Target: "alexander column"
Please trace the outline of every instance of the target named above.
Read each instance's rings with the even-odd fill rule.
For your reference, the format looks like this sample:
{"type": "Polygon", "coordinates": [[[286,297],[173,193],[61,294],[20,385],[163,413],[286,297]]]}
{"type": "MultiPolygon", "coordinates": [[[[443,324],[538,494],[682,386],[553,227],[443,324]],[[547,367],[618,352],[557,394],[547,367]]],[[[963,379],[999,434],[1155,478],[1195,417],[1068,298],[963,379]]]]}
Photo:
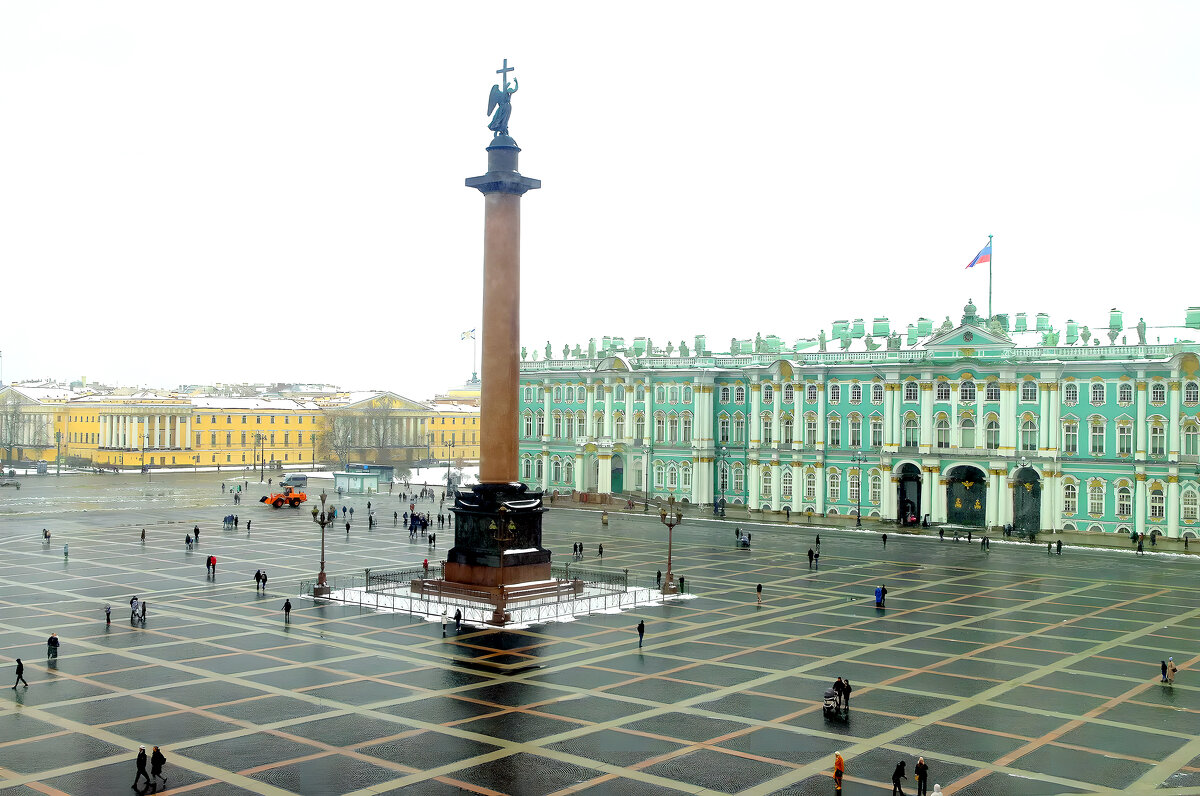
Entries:
{"type": "Polygon", "coordinates": [[[497,620],[502,621],[506,585],[550,579],[550,552],[541,547],[542,493],[529,491],[518,479],[519,321],[520,309],[520,204],[524,192],[541,187],[540,181],[518,173],[518,146],[508,133],[513,94],[519,89],[515,79],[510,83],[507,76],[513,69],[505,61],[498,71],[502,83],[492,86],[488,110],[493,137],[488,147],[488,172],[466,180],[466,186],[478,189],[485,197],[484,227],[480,483],[470,494],[460,493],[455,502],[455,546],[448,552],[445,575],[448,582],[495,588],[498,600],[497,620]]]}

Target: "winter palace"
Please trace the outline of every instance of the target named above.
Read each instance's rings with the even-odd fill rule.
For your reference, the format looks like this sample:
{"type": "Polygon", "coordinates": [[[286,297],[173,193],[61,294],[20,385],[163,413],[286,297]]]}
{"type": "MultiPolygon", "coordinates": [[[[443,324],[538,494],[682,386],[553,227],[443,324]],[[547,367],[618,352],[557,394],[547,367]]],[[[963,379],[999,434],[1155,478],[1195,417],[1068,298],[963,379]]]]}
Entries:
{"type": "Polygon", "coordinates": [[[831,330],[789,345],[776,336],[730,341],[728,353],[709,351],[704,336],[678,345],[608,338],[556,354],[548,342],[543,356],[521,349],[520,478],[531,486],[553,493],[590,493],[677,498],[694,504],[740,506],[754,512],[803,512],[818,516],[855,515],[893,521],[927,517],[933,522],[970,527],[1156,533],[1194,536],[1200,524],[1200,372],[1200,308],[1188,309],[1183,324],[1148,327],[1144,320],[1129,324],[1116,308],[1094,330],[1071,319],[1055,327],[1046,314],[983,317],[968,303],[958,324],[924,319],[895,330],[887,318],[834,322],[831,330]]]}

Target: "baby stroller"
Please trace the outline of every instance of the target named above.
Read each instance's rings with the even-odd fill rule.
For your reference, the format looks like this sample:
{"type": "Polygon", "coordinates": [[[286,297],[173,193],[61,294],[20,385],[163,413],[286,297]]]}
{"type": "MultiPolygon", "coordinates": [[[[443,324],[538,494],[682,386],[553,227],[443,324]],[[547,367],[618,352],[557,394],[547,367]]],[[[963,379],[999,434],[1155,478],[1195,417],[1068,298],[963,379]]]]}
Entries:
{"type": "Polygon", "coordinates": [[[823,712],[826,717],[836,716],[839,708],[839,698],[837,692],[832,688],[827,688],[824,693],[823,702],[823,712]]]}

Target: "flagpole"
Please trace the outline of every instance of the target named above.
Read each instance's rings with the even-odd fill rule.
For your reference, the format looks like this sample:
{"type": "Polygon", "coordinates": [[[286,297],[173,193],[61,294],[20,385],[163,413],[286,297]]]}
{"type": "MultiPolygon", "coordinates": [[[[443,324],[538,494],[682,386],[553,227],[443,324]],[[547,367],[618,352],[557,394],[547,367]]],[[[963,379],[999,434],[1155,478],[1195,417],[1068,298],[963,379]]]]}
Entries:
{"type": "MultiPolygon", "coordinates": [[[[994,249],[991,255],[989,255],[989,294],[988,292],[989,324],[992,318],[992,261],[994,257],[994,249]]],[[[991,249],[993,236],[989,234],[989,249],[991,249]]]]}

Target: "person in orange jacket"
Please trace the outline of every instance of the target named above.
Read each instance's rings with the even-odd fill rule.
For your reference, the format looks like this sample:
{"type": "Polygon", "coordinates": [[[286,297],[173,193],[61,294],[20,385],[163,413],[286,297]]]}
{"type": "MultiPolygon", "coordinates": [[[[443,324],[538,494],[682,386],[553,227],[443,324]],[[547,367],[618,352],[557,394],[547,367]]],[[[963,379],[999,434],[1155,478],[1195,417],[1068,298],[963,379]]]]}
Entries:
{"type": "Polygon", "coordinates": [[[839,794],[842,790],[842,784],[845,768],[844,760],[840,752],[836,752],[835,756],[833,777],[835,782],[835,789],[839,794]]]}

